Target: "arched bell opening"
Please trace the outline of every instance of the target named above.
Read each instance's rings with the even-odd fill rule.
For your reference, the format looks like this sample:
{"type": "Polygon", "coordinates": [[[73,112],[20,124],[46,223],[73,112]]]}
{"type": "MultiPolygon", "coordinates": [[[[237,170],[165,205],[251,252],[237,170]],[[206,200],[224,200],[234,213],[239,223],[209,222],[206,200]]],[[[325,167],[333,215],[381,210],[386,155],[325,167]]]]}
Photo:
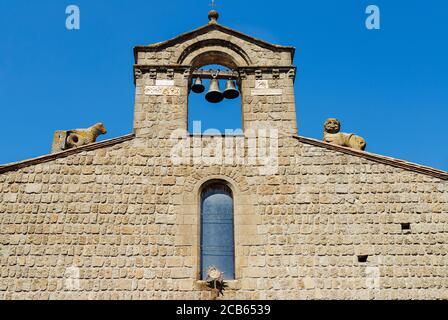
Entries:
{"type": "Polygon", "coordinates": [[[191,65],[193,69],[198,69],[204,66],[211,65],[220,65],[226,67],[230,69],[236,69],[238,66],[238,62],[232,56],[227,53],[219,51],[207,51],[202,53],[197,56],[192,60],[191,65]]]}
{"type": "Polygon", "coordinates": [[[204,64],[204,63],[217,61],[218,56],[205,56],[196,61],[195,68],[192,69],[188,102],[188,127],[191,134],[222,135],[231,133],[239,135],[242,131],[242,110],[241,85],[238,72],[233,68],[234,64],[226,59],[223,64],[204,64]]]}
{"type": "Polygon", "coordinates": [[[221,48],[213,48],[217,50],[212,50],[212,48],[207,48],[207,50],[203,49],[193,53],[180,62],[190,65],[193,71],[190,76],[189,81],[190,89],[194,85],[194,81],[198,78],[203,79],[212,79],[211,75],[198,77],[197,73],[202,70],[206,70],[221,71],[217,76],[218,79],[230,79],[235,80],[237,86],[241,86],[240,78],[236,71],[239,67],[248,65],[246,60],[241,57],[241,56],[230,50],[221,48]],[[229,73],[233,73],[230,76],[229,73]]]}

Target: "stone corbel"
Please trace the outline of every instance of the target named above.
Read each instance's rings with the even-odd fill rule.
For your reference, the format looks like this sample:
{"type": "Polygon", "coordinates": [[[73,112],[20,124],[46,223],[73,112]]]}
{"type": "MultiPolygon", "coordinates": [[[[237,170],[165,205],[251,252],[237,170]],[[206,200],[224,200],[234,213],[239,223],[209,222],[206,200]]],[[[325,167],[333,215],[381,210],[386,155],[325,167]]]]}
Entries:
{"type": "Polygon", "coordinates": [[[183,78],[185,79],[189,79],[189,78],[191,74],[191,69],[186,69],[183,74],[183,78]]]}
{"type": "Polygon", "coordinates": [[[143,76],[142,70],[138,68],[135,68],[135,79],[141,79],[143,76]]]}
{"type": "Polygon", "coordinates": [[[173,80],[174,78],[174,69],[167,69],[167,77],[169,80],[173,80]]]}
{"type": "Polygon", "coordinates": [[[157,70],[155,69],[150,69],[149,74],[150,79],[156,79],[157,77],[157,70]]]}
{"type": "Polygon", "coordinates": [[[296,75],[295,69],[290,69],[288,72],[288,78],[293,79],[295,79],[295,75],[296,75]]]}

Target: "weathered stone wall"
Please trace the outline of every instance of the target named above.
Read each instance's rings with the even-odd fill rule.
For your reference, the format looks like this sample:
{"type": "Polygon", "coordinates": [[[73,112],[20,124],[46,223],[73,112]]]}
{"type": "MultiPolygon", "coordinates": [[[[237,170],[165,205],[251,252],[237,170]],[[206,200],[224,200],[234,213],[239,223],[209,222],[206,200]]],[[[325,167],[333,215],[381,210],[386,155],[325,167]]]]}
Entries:
{"type": "Polygon", "coordinates": [[[264,89],[257,89],[257,75],[253,72],[247,74],[247,78],[242,81],[242,96],[243,124],[245,130],[259,127],[263,128],[277,129],[280,135],[296,135],[297,131],[294,88],[294,69],[289,70],[282,70],[277,77],[273,75],[272,70],[268,72],[262,72],[260,78],[267,83],[268,87],[267,92],[275,90],[280,90],[278,95],[259,95],[253,91],[261,90],[262,93],[264,89]]]}
{"type": "Polygon", "coordinates": [[[187,106],[188,98],[188,79],[183,76],[182,72],[177,71],[169,80],[165,68],[157,71],[153,79],[150,77],[149,73],[145,73],[141,78],[136,80],[135,110],[134,115],[134,130],[137,136],[143,136],[149,138],[169,138],[174,130],[181,129],[187,130],[187,120],[188,110],[187,106]],[[174,81],[176,90],[179,90],[178,95],[157,95],[152,96],[145,94],[145,88],[149,86],[155,86],[157,80],[167,80],[174,81]]]}
{"type": "Polygon", "coordinates": [[[79,298],[102,299],[210,299],[211,294],[198,279],[198,233],[199,227],[198,194],[200,186],[209,179],[220,178],[229,182],[235,194],[236,281],[230,283],[225,299],[283,299],[448,298],[448,182],[421,174],[407,171],[345,154],[303,144],[292,138],[281,139],[278,174],[271,176],[260,176],[257,166],[239,165],[192,165],[172,166],[169,154],[171,143],[163,139],[156,140],[137,138],[111,147],[82,153],[0,175],[0,299],[68,299],[79,298]],[[401,223],[411,223],[411,232],[401,231],[401,223]],[[357,255],[370,255],[366,263],[359,263],[357,255]],[[79,272],[79,287],[70,280],[79,272]]]}
{"type": "MultiPolygon", "coordinates": [[[[231,281],[225,299],[359,299],[366,298],[397,299],[448,298],[448,182],[425,174],[402,169],[363,157],[301,142],[293,137],[297,133],[293,86],[295,69],[292,65],[293,48],[273,46],[213,24],[163,44],[136,48],[135,139],[76,153],[67,152],[40,164],[31,164],[0,174],[0,299],[212,299],[212,294],[199,280],[199,195],[203,184],[212,179],[222,179],[233,191],[235,206],[235,261],[236,281],[231,281]],[[175,129],[187,129],[188,88],[192,77],[191,69],[212,62],[238,69],[242,96],[243,123],[246,135],[250,128],[260,126],[279,130],[277,169],[272,175],[262,174],[263,165],[237,162],[212,164],[194,163],[174,165],[171,156],[174,141],[168,139],[175,129]],[[409,223],[412,230],[402,231],[401,223],[409,223]],[[368,256],[367,262],[358,262],[358,256],[368,256]]],[[[207,137],[205,143],[222,139],[207,137]]]]}

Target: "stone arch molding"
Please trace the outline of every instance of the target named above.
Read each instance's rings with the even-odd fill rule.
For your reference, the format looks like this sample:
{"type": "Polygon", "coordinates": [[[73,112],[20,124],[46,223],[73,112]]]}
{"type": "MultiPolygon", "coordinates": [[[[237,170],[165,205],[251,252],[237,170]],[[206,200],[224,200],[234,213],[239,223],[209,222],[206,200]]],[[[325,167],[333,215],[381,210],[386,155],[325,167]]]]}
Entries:
{"type": "Polygon", "coordinates": [[[248,54],[240,47],[229,41],[220,39],[209,39],[207,40],[199,41],[190,45],[182,51],[176,59],[178,64],[185,65],[190,65],[195,69],[206,65],[217,64],[233,69],[240,67],[250,66],[252,62],[248,54]]]}
{"type": "Polygon", "coordinates": [[[245,177],[237,170],[224,170],[217,172],[211,172],[212,170],[208,170],[204,172],[198,171],[188,177],[185,182],[182,193],[185,197],[192,194],[197,195],[202,186],[210,180],[222,180],[227,182],[231,188],[233,192],[236,192],[238,194],[246,194],[249,190],[249,185],[245,177]]]}

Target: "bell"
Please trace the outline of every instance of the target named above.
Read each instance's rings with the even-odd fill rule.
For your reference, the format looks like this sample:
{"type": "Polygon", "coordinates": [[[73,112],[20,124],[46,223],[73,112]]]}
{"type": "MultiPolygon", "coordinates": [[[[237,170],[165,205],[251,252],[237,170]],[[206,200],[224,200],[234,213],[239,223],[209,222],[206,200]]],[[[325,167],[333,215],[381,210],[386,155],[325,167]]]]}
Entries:
{"type": "Polygon", "coordinates": [[[225,94],[223,94],[226,99],[235,99],[239,97],[239,92],[236,88],[235,82],[232,80],[228,80],[226,86],[224,93],[225,94]]]}
{"type": "Polygon", "coordinates": [[[195,93],[199,94],[204,92],[205,90],[205,86],[203,84],[201,79],[197,77],[192,87],[192,91],[195,93]]]}
{"type": "Polygon", "coordinates": [[[221,102],[224,98],[224,96],[220,89],[219,82],[219,80],[217,79],[212,79],[210,82],[210,87],[208,92],[206,95],[206,100],[211,103],[217,103],[221,102]]]}

